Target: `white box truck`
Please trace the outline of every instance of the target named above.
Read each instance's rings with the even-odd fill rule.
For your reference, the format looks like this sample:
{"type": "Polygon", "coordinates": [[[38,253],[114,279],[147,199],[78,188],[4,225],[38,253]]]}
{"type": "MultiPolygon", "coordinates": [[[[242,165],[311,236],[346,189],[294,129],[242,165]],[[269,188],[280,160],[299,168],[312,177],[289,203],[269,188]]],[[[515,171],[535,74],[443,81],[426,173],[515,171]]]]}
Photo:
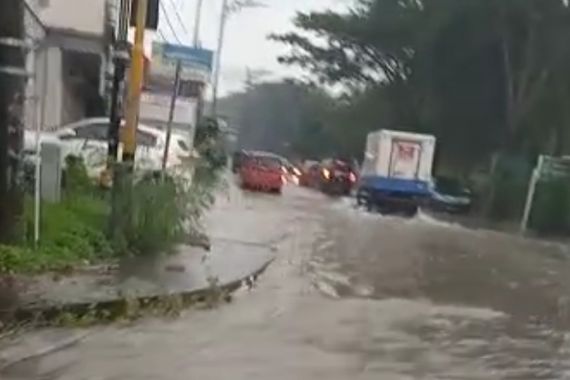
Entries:
{"type": "Polygon", "coordinates": [[[357,192],[357,200],[360,205],[364,205],[371,209],[376,209],[382,212],[403,212],[407,214],[415,214],[419,206],[429,199],[436,140],[435,136],[407,132],[388,130],[381,130],[368,134],[366,148],[359,186],[357,192]]]}

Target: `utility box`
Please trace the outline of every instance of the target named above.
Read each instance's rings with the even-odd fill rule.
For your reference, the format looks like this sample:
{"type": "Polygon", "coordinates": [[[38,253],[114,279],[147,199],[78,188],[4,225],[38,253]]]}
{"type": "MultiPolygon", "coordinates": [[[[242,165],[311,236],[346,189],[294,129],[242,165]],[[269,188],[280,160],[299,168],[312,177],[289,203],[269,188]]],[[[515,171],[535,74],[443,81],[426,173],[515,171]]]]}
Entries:
{"type": "Polygon", "coordinates": [[[48,202],[56,203],[61,200],[62,176],[62,167],[63,161],[62,157],[63,151],[61,145],[55,142],[42,142],[41,153],[40,189],[41,199],[48,202]]]}

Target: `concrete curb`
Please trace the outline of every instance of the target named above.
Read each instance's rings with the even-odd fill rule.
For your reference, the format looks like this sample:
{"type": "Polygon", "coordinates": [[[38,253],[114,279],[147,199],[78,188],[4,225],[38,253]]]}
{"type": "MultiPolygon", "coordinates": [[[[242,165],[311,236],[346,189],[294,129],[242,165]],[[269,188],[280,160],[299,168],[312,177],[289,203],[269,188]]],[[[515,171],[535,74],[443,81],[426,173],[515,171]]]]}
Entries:
{"type": "MultiPolygon", "coordinates": [[[[30,353],[17,355],[12,359],[7,359],[4,363],[0,362],[0,374],[8,370],[12,367],[18,364],[26,361],[40,358],[71,347],[79,343],[88,336],[93,333],[85,331],[63,339],[59,341],[37,349],[30,353]]],[[[255,281],[271,265],[275,258],[273,257],[253,271],[248,275],[236,280],[219,285],[219,289],[230,293],[234,292],[240,288],[244,282],[255,281]]],[[[78,313],[94,309],[93,303],[88,304],[71,304],[56,308],[21,310],[18,311],[18,316],[35,315],[39,312],[48,313],[74,312],[78,313]]],[[[211,288],[196,289],[191,291],[152,296],[142,296],[137,300],[142,301],[153,299],[157,299],[164,296],[180,296],[186,299],[192,299],[199,300],[206,297],[210,294],[211,288]]],[[[104,309],[115,308],[123,304],[127,301],[124,297],[113,301],[106,301],[94,306],[99,309],[104,309]]]]}
{"type": "MultiPolygon", "coordinates": [[[[129,295],[120,296],[115,299],[109,300],[90,302],[68,303],[55,306],[51,306],[21,307],[15,311],[15,319],[19,321],[34,320],[39,320],[50,321],[62,313],[70,313],[76,315],[83,315],[92,310],[103,311],[109,311],[111,316],[122,313],[126,304],[135,300],[139,301],[141,305],[143,305],[155,302],[166,297],[181,297],[185,303],[190,303],[204,301],[211,292],[212,288],[208,286],[206,287],[184,291],[172,292],[159,294],[129,295]]],[[[275,259],[275,257],[271,257],[249,273],[235,280],[229,281],[218,285],[218,289],[231,293],[240,288],[244,282],[248,282],[251,279],[255,280],[258,276],[264,272],[267,268],[275,259]]]]}

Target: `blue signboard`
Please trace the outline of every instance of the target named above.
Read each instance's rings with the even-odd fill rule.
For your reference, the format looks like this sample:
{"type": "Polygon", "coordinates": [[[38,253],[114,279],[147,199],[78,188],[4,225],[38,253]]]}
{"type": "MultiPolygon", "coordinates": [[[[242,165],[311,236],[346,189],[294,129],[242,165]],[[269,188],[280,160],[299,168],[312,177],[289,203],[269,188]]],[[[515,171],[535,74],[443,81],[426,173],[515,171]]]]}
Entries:
{"type": "Polygon", "coordinates": [[[182,66],[203,69],[211,73],[213,62],[213,51],[205,49],[197,48],[182,45],[166,44],[162,44],[162,55],[164,60],[171,61],[181,61],[182,66]]]}

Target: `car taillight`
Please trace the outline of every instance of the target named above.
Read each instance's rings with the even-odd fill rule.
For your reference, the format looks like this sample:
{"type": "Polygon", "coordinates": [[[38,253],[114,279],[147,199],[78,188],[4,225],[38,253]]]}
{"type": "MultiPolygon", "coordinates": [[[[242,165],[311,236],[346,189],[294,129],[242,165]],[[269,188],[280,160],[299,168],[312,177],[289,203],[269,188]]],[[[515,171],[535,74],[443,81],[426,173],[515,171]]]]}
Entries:
{"type": "Polygon", "coordinates": [[[298,186],[300,184],[300,180],[298,176],[297,175],[293,175],[292,178],[293,185],[294,184],[298,186]]]}
{"type": "Polygon", "coordinates": [[[283,175],[282,174],[281,179],[283,185],[287,184],[287,179],[285,175],[283,175]]]}
{"type": "Polygon", "coordinates": [[[355,174],[351,172],[350,171],[349,178],[350,182],[354,183],[354,181],[355,183],[357,179],[355,174]]]}
{"type": "Polygon", "coordinates": [[[282,166],[281,169],[284,174],[287,174],[288,172],[287,168],[284,166],[282,166]]]}
{"type": "Polygon", "coordinates": [[[326,169],[328,168],[323,168],[322,171],[322,173],[325,179],[329,180],[331,178],[331,174],[330,170],[326,169]]]}

